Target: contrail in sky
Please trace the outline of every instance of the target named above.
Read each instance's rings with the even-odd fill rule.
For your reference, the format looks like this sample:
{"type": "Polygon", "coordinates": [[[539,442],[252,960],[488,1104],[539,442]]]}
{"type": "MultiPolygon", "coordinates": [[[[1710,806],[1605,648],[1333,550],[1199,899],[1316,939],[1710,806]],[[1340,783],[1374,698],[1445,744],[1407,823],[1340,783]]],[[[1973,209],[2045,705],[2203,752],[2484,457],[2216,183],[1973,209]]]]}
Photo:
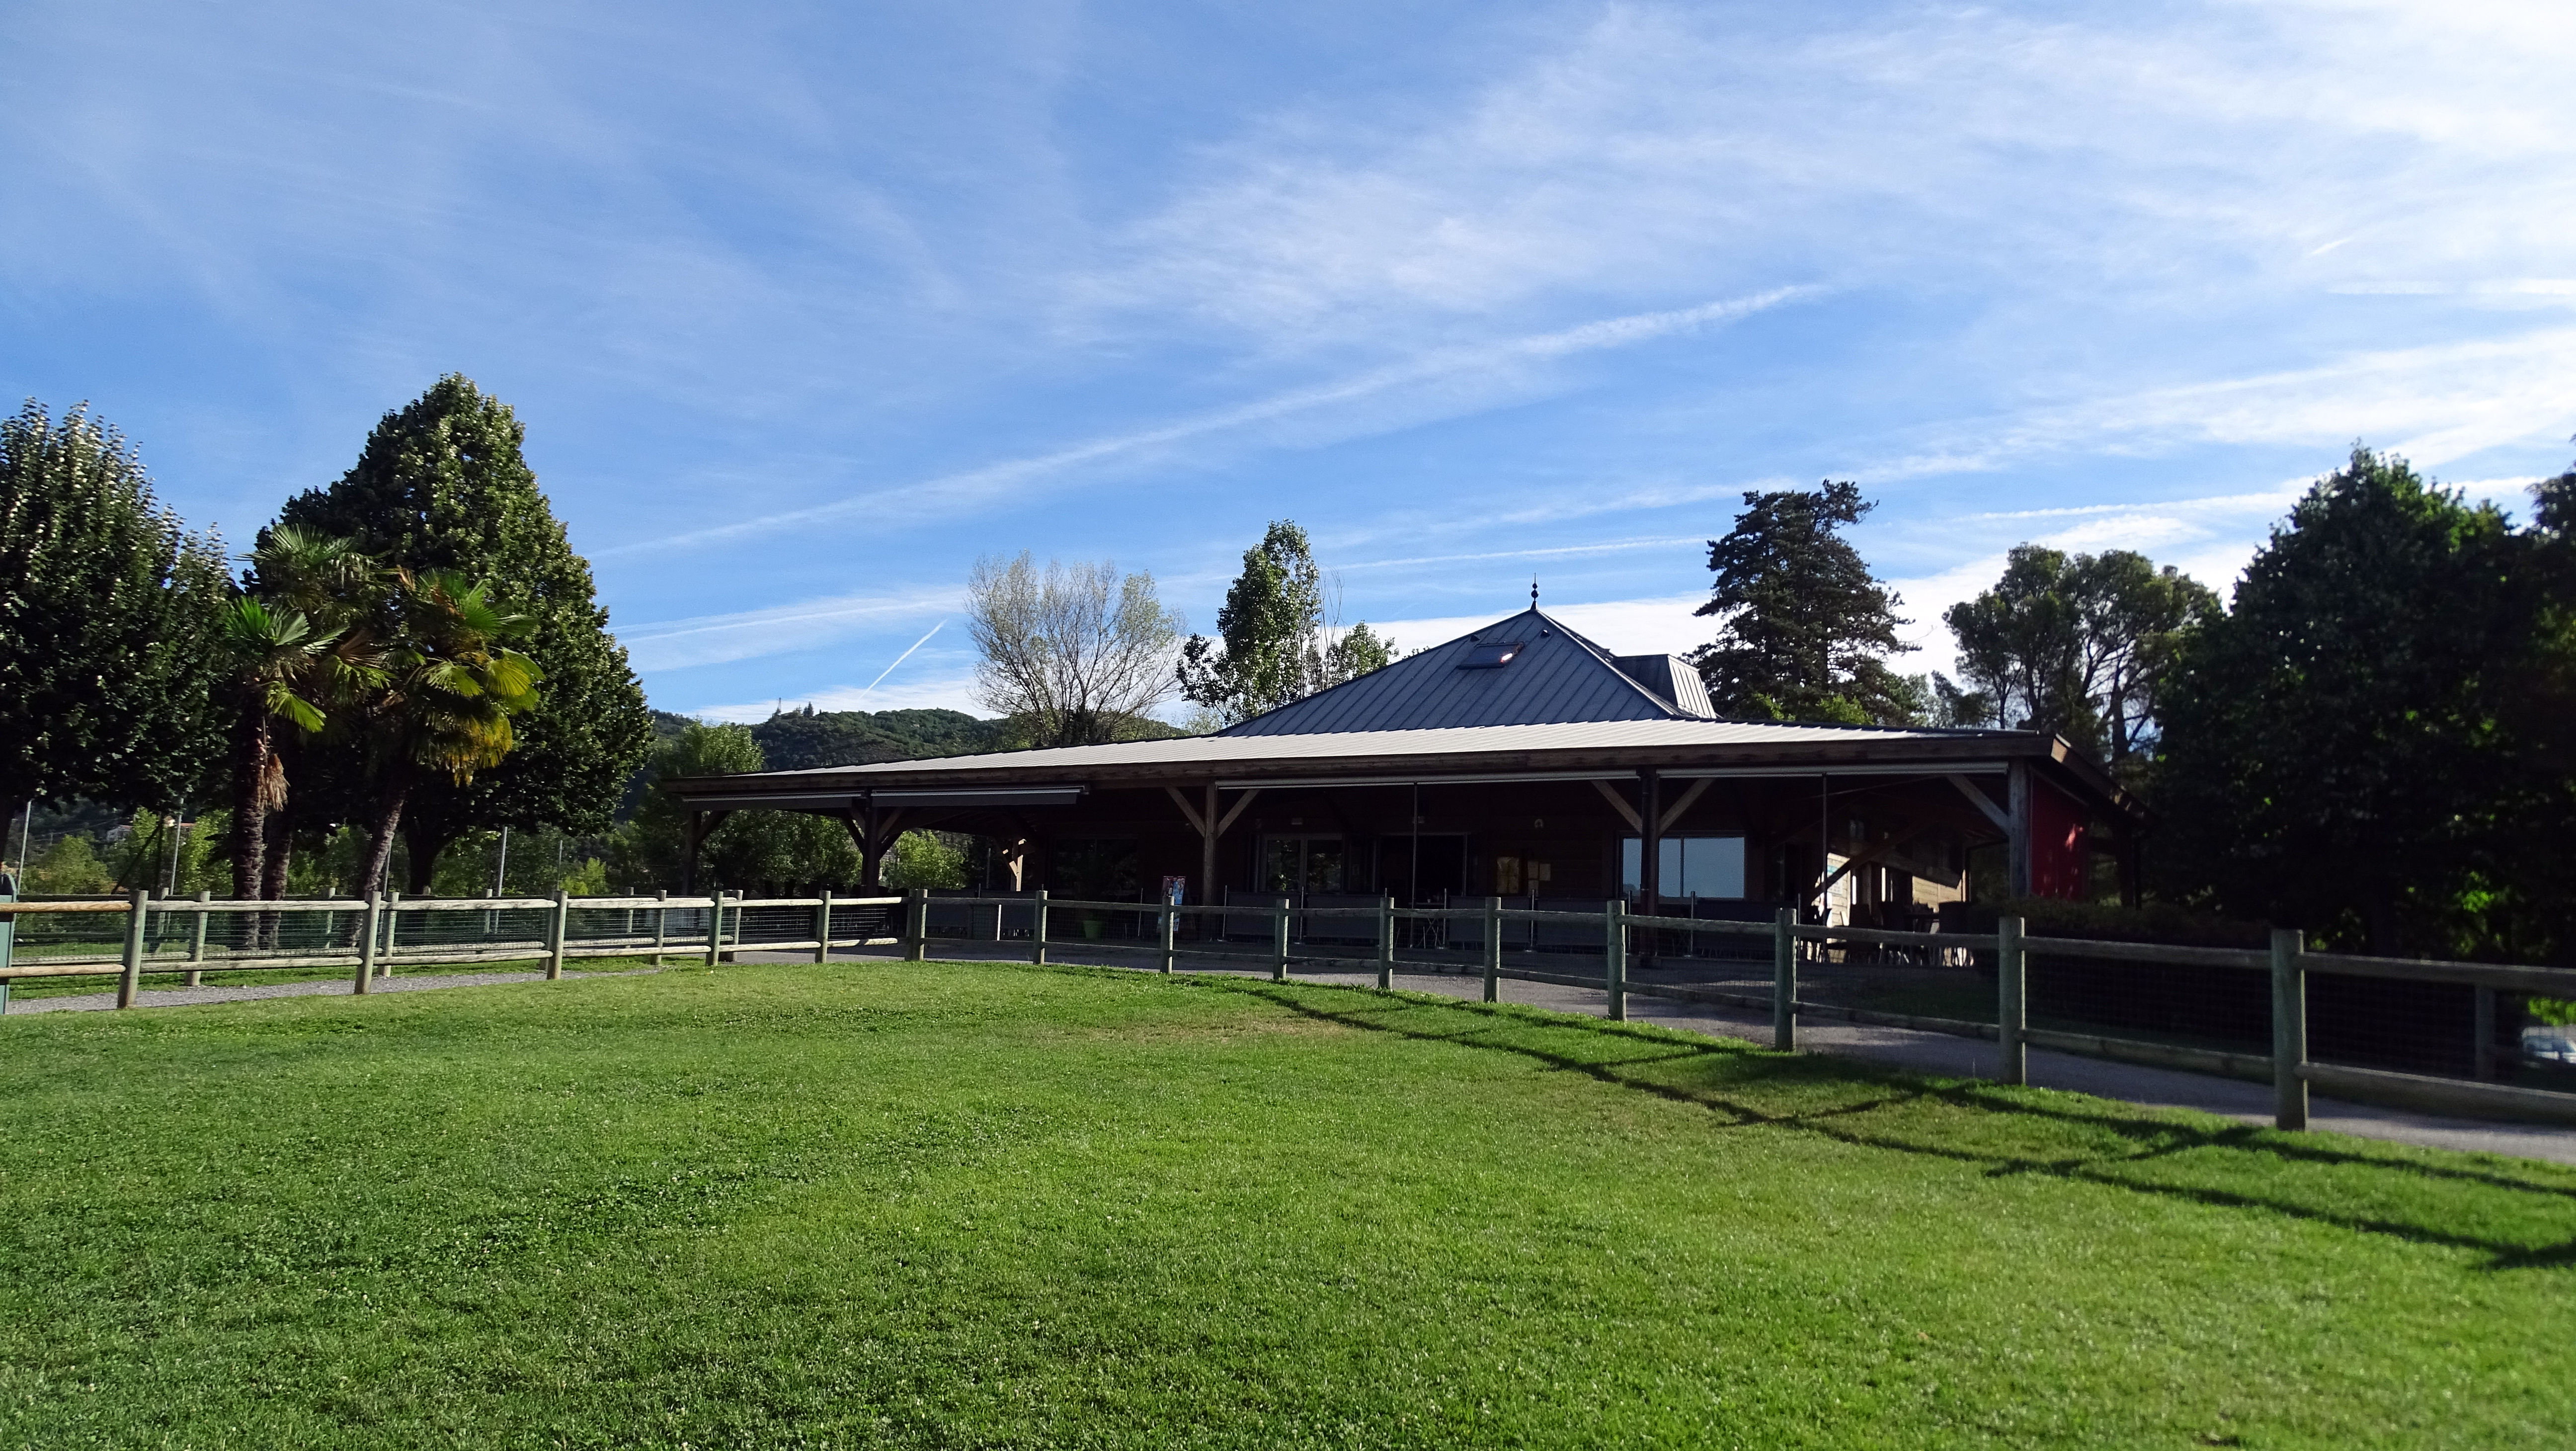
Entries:
{"type": "Polygon", "coordinates": [[[930,630],[888,666],[860,692],[860,699],[864,701],[873,688],[890,674],[939,631],[945,624],[944,618],[932,626],[930,630]]]}

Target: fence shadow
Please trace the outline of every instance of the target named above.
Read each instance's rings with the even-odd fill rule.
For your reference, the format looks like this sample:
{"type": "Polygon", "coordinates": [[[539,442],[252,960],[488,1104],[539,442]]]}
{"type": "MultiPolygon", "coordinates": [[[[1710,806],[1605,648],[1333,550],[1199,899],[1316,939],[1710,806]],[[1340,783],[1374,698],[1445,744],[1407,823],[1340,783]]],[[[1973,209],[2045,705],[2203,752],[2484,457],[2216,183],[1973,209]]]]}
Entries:
{"type": "Polygon", "coordinates": [[[1207,979],[1314,1020],[1419,1041],[1504,1053],[1617,1088],[1699,1107],[1724,1117],[1726,1127],[1812,1133],[1858,1147],[1980,1167],[1992,1177],[2043,1176],[2213,1207],[2270,1214],[2484,1256],[2487,1270],[2576,1265],[2576,1180],[2421,1157],[2434,1151],[2360,1151],[2248,1124],[2199,1124],[2167,1111],[2119,1109],[2075,1094],[1931,1080],[1883,1065],[1691,1040],[1676,1030],[1539,1016],[1530,1009],[1407,995],[1396,998],[1339,987],[1207,979]],[[1900,1110],[1925,1104],[1972,1110],[2031,1125],[2063,1140],[2071,1131],[2113,1141],[2112,1147],[2071,1153],[2020,1153],[1965,1143],[1896,1121],[1900,1110]],[[2265,1156],[2309,1171],[2301,1194],[2272,1181],[2261,1189],[2150,1177],[2147,1172],[2194,1154],[2265,1156]],[[2544,1211],[2556,1222],[2529,1239],[2463,1229],[2461,1194],[2499,1197],[2486,1206],[2509,1217],[2544,1211]],[[1838,1084],[1870,1090],[1862,1097],[1827,1105],[1778,1109],[1761,1103],[1761,1095],[1838,1084]],[[2387,1203],[2411,1190],[2442,1201],[2409,1206],[2387,1203]]]}

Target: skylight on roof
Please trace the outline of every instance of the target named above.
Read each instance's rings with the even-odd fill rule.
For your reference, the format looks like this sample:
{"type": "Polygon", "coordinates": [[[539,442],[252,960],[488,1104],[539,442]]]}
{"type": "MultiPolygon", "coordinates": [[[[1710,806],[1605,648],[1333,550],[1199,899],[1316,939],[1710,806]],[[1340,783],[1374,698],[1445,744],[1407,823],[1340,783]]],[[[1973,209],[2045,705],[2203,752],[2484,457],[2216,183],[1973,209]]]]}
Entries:
{"type": "Polygon", "coordinates": [[[1473,646],[1458,668],[1465,669],[1480,669],[1499,668],[1509,663],[1523,649],[1520,641],[1478,644],[1473,646]]]}

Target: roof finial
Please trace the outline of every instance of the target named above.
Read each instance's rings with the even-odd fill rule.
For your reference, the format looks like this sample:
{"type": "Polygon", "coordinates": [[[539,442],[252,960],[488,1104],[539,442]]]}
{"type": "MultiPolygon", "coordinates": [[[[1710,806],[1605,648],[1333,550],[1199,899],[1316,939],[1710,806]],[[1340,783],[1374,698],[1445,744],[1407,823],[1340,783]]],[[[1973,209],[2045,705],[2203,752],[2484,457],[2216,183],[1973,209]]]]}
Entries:
{"type": "Polygon", "coordinates": [[[1533,609],[1535,609],[1539,600],[1539,587],[1538,578],[1534,575],[1530,595],[1533,609]]]}

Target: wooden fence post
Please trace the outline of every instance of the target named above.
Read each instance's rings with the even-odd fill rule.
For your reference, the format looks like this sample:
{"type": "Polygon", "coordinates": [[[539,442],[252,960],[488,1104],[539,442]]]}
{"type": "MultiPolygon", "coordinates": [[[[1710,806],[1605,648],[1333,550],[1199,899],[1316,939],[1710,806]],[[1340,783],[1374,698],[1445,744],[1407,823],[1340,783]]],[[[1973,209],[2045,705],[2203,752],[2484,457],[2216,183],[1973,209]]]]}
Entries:
{"type": "Polygon", "coordinates": [[[906,892],[904,941],[906,961],[921,962],[926,960],[927,920],[928,895],[926,887],[913,887],[906,892]]]}
{"type": "Polygon", "coordinates": [[[1290,909],[1285,895],[1273,909],[1272,934],[1272,980],[1284,982],[1287,978],[1290,932],[1290,909]]]}
{"type": "Polygon", "coordinates": [[[382,896],[370,893],[361,914],[361,944],[360,959],[354,983],[354,995],[370,994],[376,970],[378,933],[380,925],[382,896]]]}
{"type": "Polygon", "coordinates": [[[1032,929],[1031,964],[1042,966],[1046,961],[1046,945],[1048,921],[1048,894],[1046,889],[1038,888],[1032,899],[1032,929]]]}
{"type": "Polygon", "coordinates": [[[2302,932],[2295,929],[2274,929],[2271,935],[2270,954],[2273,989],[2273,1048],[2277,1128],[2285,1130],[2306,1130],[2310,1108],[2307,1082],[2302,1072],[2307,1060],[2307,1047],[2302,932]]]}
{"type": "Polygon", "coordinates": [[[549,937],[549,955],[545,976],[547,980],[559,980],[563,975],[569,923],[569,896],[567,890],[559,886],[556,893],[549,937]]]}
{"type": "Polygon", "coordinates": [[[1775,948],[1773,996],[1774,1046],[1778,1051],[1795,1051],[1798,1045],[1795,1002],[1797,987],[1796,939],[1792,909],[1784,907],[1776,911],[1774,928],[1775,948]]]}
{"type": "Polygon", "coordinates": [[[1624,900],[1610,899],[1605,902],[1604,922],[1605,978],[1608,1018],[1613,1021],[1627,1021],[1626,980],[1628,937],[1624,900]]]}
{"type": "Polygon", "coordinates": [[[202,969],[210,914],[204,905],[211,901],[211,890],[201,889],[195,896],[195,901],[199,904],[192,930],[188,960],[191,965],[184,984],[192,988],[202,986],[202,969]]]}
{"type": "Polygon", "coordinates": [[[120,1009],[133,1007],[138,997],[148,909],[146,892],[138,887],[129,893],[129,912],[116,1005],[120,1009]]]}
{"type": "Polygon", "coordinates": [[[1378,920],[1377,985],[1380,991],[1391,991],[1394,986],[1394,934],[1396,919],[1392,895],[1382,893],[1378,920]]]}
{"type": "Polygon", "coordinates": [[[827,887],[819,890],[815,922],[817,942],[813,959],[816,964],[828,963],[831,935],[832,894],[827,887]]]}
{"type": "Polygon", "coordinates": [[[708,937],[705,953],[705,965],[710,971],[717,967],[721,957],[723,938],[723,905],[724,895],[721,888],[710,888],[708,937]]]}
{"type": "Polygon", "coordinates": [[[1997,946],[1999,1078],[2004,1083],[2016,1085],[2028,1084],[2027,1050],[2023,1036],[2027,1024],[2025,960],[2022,944],[2024,920],[2016,915],[1998,919],[1997,946]]]}
{"type": "Polygon", "coordinates": [[[659,967],[665,965],[665,950],[667,939],[668,889],[657,889],[656,896],[657,903],[663,903],[654,909],[654,951],[652,957],[652,966],[659,967]]]}
{"type": "Polygon", "coordinates": [[[1176,971],[1178,906],[1167,901],[1159,914],[1158,930],[1160,972],[1165,975],[1171,975],[1176,971]]]}
{"type": "Polygon", "coordinates": [[[1490,895],[1486,900],[1484,919],[1483,964],[1484,969],[1483,1002],[1498,1003],[1502,953],[1502,898],[1490,895]]]}

